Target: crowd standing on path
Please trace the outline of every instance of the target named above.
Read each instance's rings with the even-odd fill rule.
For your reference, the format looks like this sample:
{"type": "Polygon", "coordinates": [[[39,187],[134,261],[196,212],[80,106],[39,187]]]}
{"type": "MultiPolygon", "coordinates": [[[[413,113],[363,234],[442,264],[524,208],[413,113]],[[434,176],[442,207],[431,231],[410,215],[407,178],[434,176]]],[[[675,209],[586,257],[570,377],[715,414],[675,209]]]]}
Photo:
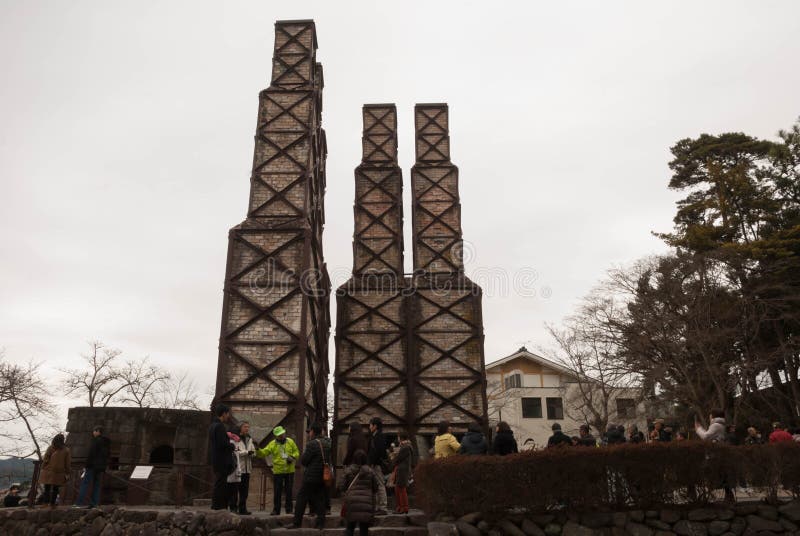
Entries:
{"type": "MultiPolygon", "coordinates": [[[[247,423],[240,423],[237,430],[227,430],[232,417],[228,408],[221,406],[216,409],[214,422],[209,429],[209,459],[216,475],[212,508],[227,509],[247,516],[247,493],[253,457],[265,458],[273,474],[274,490],[272,515],[279,515],[283,504],[286,513],[293,514],[292,528],[300,528],[307,505],[315,517],[314,526],[321,529],[330,507],[329,487],[332,483],[331,443],[322,426],[316,423],[309,426],[302,456],[296,443],[281,425],[271,431],[274,438],[263,448],[256,448],[247,423]],[[302,483],[294,506],[292,502],[292,492],[297,464],[303,467],[302,483]],[[218,487],[220,477],[225,485],[218,487]]],[[[347,534],[366,533],[377,515],[388,513],[388,488],[393,488],[395,513],[404,514],[410,511],[408,488],[412,484],[416,455],[410,437],[403,431],[397,432],[397,442],[392,445],[384,432],[382,419],[375,417],[369,420],[367,431],[361,423],[350,423],[342,475],[338,482],[339,491],[343,494],[342,516],[347,522],[347,534]]],[[[491,443],[480,423],[469,423],[459,442],[450,422],[441,421],[428,454],[438,460],[453,456],[508,455],[520,452],[510,424],[503,421],[497,423],[491,443]]],[[[675,431],[661,419],[656,419],[646,435],[635,425],[626,426],[609,423],[601,435],[594,436],[588,424],[581,425],[576,436],[571,437],[564,433],[559,422],[552,423],[552,434],[547,443],[547,448],[578,447],[583,448],[654,442],[684,441],[689,435],[683,430],[675,431]]],[[[736,445],[751,445],[765,442],[756,427],[748,427],[746,437],[738,438],[735,427],[726,425],[723,412],[715,410],[710,414],[708,429],[696,422],[694,432],[701,440],[736,445]]],[[[782,423],[774,423],[768,442],[800,441],[800,433],[792,434],[782,423]]],[[[732,496],[732,484],[724,478],[721,484],[728,498],[732,496]]]]}

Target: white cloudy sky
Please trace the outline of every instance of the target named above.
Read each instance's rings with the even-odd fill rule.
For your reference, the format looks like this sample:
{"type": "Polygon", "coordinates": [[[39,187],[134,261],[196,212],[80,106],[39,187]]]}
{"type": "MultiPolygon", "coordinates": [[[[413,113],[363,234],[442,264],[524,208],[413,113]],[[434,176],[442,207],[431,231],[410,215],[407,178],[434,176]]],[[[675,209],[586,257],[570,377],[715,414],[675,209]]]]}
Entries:
{"type": "Polygon", "coordinates": [[[268,84],[275,20],[313,18],[317,23],[319,58],[325,68],[324,117],[329,149],[324,248],[337,284],[351,268],[353,170],[360,158],[360,106],[372,102],[395,102],[399,109],[401,162],[407,182],[412,161],[412,110],[415,102],[449,102],[453,161],[460,167],[464,234],[476,254],[466,269],[506,269],[510,275],[535,269],[534,296],[492,292],[484,301],[487,361],[508,355],[526,341],[529,346],[546,345],[543,322],[557,322],[609,267],[665,249],[649,232],[669,229],[676,195],[667,191],[669,146],[682,137],[736,130],[769,138],[800,114],[800,3],[793,1],[532,2],[440,1],[367,2],[71,1],[1,0],[0,13],[0,343],[10,360],[37,359],[52,367],[73,365],[90,337],[121,348],[130,356],[148,355],[172,369],[189,369],[201,385],[211,385],[215,372],[228,230],[246,214],[258,92],[268,84]]]}

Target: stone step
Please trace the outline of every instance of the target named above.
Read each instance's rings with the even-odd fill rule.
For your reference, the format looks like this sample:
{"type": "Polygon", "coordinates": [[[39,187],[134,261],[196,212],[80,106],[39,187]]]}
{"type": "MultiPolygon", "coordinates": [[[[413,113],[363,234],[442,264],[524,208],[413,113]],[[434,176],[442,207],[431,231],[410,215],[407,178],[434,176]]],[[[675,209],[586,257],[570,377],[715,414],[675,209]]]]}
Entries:
{"type": "MultiPolygon", "coordinates": [[[[344,527],[332,528],[326,528],[322,530],[307,527],[297,529],[283,528],[271,528],[268,534],[278,536],[344,536],[346,530],[344,527]]],[[[376,536],[426,536],[428,532],[427,528],[418,526],[390,527],[383,527],[373,526],[369,528],[369,534],[376,536]]]]}

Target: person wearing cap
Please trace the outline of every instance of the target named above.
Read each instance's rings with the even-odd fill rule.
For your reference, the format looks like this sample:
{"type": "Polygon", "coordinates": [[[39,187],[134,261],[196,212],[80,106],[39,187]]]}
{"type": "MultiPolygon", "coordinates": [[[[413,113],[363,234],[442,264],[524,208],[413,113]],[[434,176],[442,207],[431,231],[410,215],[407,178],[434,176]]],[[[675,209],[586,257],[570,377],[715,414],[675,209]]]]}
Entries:
{"type": "Polygon", "coordinates": [[[273,508],[271,515],[279,515],[281,507],[281,496],[285,493],[285,512],[290,515],[293,511],[293,498],[292,493],[296,468],[295,464],[300,455],[297,445],[291,438],[287,437],[286,430],[281,426],[276,426],[273,430],[274,439],[263,448],[256,451],[256,457],[265,458],[272,467],[274,489],[273,508]]]}
{"type": "Polygon", "coordinates": [[[215,417],[208,431],[208,457],[214,473],[214,479],[211,508],[215,510],[227,509],[229,500],[227,481],[228,475],[235,471],[233,454],[234,447],[228,436],[226,425],[230,420],[231,416],[230,408],[223,404],[219,404],[215,409],[215,417]]]}
{"type": "Polygon", "coordinates": [[[325,516],[325,484],[323,478],[325,464],[330,462],[330,450],[322,440],[322,426],[318,423],[313,423],[307,431],[307,441],[305,449],[300,459],[302,465],[304,469],[302,484],[298,493],[294,513],[293,524],[288,528],[301,528],[302,520],[306,506],[310,503],[317,514],[314,527],[318,529],[324,528],[325,516]]]}
{"type": "Polygon", "coordinates": [[[551,427],[553,434],[548,440],[547,447],[563,446],[561,445],[567,446],[571,445],[571,438],[567,435],[562,432],[560,423],[554,423],[551,427]]]}

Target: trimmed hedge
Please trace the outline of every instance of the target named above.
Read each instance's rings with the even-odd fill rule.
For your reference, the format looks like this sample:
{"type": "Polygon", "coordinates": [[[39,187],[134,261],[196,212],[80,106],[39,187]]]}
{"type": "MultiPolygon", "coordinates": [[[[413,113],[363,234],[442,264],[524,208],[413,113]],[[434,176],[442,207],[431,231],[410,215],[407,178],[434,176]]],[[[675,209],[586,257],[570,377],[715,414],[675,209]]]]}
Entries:
{"type": "Polygon", "coordinates": [[[581,510],[612,509],[649,509],[666,505],[707,503],[724,483],[733,486],[744,484],[762,490],[769,499],[775,500],[779,489],[784,488],[796,494],[800,484],[800,445],[794,442],[738,447],[695,441],[638,445],[624,445],[600,448],[572,447],[555,448],[506,456],[453,456],[443,460],[427,460],[416,467],[415,478],[419,505],[429,514],[444,513],[457,516],[473,512],[498,515],[512,508],[523,508],[529,511],[542,512],[560,506],[581,510]]]}

